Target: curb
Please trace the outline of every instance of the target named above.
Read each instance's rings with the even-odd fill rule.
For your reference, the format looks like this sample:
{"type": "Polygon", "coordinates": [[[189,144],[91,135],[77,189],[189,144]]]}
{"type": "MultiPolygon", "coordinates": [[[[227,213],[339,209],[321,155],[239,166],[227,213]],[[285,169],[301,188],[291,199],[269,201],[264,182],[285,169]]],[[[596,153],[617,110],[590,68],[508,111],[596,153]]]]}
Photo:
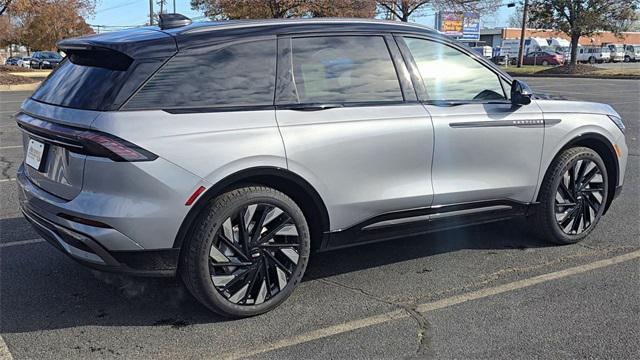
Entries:
{"type": "Polygon", "coordinates": [[[44,70],[46,71],[23,72],[9,72],[9,74],[13,75],[26,77],[33,78],[33,77],[38,78],[46,78],[51,72],[52,71],[48,71],[44,70]]]}
{"type": "Polygon", "coordinates": [[[636,80],[640,79],[640,75],[622,75],[618,76],[610,75],[591,75],[569,74],[522,74],[507,72],[510,76],[515,77],[523,77],[546,78],[576,78],[599,79],[615,79],[632,80],[636,80]]]}
{"type": "Polygon", "coordinates": [[[19,91],[32,91],[36,89],[41,83],[42,82],[38,82],[34,83],[27,84],[7,85],[0,85],[0,92],[19,91]]]}

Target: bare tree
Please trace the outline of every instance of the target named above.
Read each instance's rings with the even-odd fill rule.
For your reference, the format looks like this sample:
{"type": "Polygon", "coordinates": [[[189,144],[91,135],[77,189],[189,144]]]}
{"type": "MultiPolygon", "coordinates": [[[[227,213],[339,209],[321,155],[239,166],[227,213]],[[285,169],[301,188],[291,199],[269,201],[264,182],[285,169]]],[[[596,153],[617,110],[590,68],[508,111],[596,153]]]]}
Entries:
{"type": "Polygon", "coordinates": [[[462,11],[474,11],[480,13],[495,12],[502,0],[375,0],[385,14],[389,14],[388,18],[394,18],[404,22],[408,22],[410,17],[423,15],[425,11],[430,9],[435,10],[462,11]]]}

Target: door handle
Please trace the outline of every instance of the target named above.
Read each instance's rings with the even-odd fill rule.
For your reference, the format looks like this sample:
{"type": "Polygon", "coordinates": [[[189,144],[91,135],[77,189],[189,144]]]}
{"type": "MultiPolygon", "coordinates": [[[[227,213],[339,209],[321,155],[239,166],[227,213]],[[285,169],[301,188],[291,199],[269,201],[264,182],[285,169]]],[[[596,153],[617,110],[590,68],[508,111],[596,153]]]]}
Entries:
{"type": "Polygon", "coordinates": [[[293,105],[288,105],[280,106],[284,109],[299,111],[318,111],[331,109],[336,108],[341,108],[344,106],[341,104],[291,104],[293,105]]]}

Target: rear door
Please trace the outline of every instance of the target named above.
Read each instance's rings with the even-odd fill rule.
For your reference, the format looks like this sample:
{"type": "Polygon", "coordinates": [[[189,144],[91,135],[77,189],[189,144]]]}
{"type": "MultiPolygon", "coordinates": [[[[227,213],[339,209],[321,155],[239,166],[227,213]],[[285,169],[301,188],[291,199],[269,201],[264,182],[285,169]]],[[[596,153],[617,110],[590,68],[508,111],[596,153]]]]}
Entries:
{"type": "Polygon", "coordinates": [[[510,84],[486,65],[476,56],[459,48],[433,40],[422,38],[404,37],[399,44],[410,61],[410,67],[415,68],[424,86],[424,92],[419,95],[425,107],[431,115],[434,127],[434,155],[432,169],[434,195],[433,206],[483,201],[508,199],[527,203],[532,201],[537,183],[544,133],[542,112],[534,101],[531,105],[515,107],[510,104],[507,92],[510,84]]]}
{"type": "Polygon", "coordinates": [[[431,163],[433,144],[433,129],[429,115],[417,101],[406,67],[401,60],[398,48],[391,36],[364,34],[333,34],[286,37],[279,38],[278,82],[276,88],[277,119],[284,141],[289,169],[310,181],[324,199],[330,215],[332,230],[343,229],[377,215],[388,212],[429,206],[432,202],[431,163]]]}

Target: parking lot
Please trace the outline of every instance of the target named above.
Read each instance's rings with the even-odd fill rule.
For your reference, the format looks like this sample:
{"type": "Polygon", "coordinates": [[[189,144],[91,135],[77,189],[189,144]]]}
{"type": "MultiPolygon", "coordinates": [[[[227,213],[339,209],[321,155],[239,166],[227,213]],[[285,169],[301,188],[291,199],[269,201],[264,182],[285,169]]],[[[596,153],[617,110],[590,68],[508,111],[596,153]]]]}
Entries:
{"type": "Polygon", "coordinates": [[[525,79],[536,91],[568,98],[609,103],[623,116],[627,126],[627,142],[630,152],[624,190],[592,235],[583,243],[567,246],[551,246],[528,235],[519,221],[504,222],[362,246],[313,256],[304,280],[288,301],[270,313],[249,319],[227,320],[213,315],[189,295],[175,279],[141,279],[98,273],[80,266],[41,240],[19,213],[15,172],[23,156],[19,131],[10,116],[17,111],[27,92],[0,92],[0,359],[51,358],[271,358],[275,359],[378,358],[486,358],[497,359],[532,358],[598,358],[637,359],[640,355],[640,106],[640,80],[555,79],[533,78],[525,79]]]}

